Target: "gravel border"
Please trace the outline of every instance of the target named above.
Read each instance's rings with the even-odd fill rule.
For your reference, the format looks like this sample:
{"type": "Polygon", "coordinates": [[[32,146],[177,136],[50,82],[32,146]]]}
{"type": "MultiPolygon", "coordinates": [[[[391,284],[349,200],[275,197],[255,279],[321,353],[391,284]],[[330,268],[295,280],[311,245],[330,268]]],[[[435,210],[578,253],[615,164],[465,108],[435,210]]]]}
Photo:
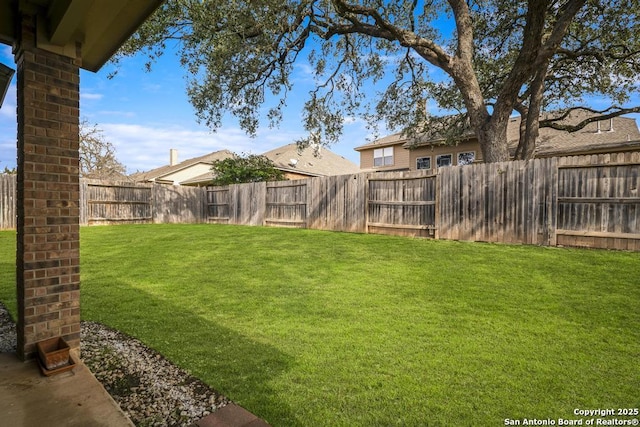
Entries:
{"type": "MultiPolygon", "coordinates": [[[[81,359],[122,409],[137,426],[189,426],[218,409],[232,402],[231,401],[188,373],[174,365],[157,352],[147,347],[135,338],[95,322],[81,322],[81,359]]],[[[0,301],[0,352],[16,352],[16,333],[15,324],[4,306],[0,301]]]]}
{"type": "Polygon", "coordinates": [[[17,339],[16,326],[4,305],[0,301],[0,352],[4,353],[7,352],[17,352],[17,339]]]}

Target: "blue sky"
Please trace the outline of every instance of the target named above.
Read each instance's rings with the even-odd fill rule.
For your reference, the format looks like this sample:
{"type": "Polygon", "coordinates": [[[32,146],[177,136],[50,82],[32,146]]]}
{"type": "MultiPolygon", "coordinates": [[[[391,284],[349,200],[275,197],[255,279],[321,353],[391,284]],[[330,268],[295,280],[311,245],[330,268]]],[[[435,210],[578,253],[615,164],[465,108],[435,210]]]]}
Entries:
{"type": "MultiPolygon", "coordinates": [[[[103,130],[105,138],[115,146],[118,160],[126,166],[129,173],[148,170],[168,164],[170,148],[177,148],[180,161],[223,149],[228,149],[237,153],[250,153],[259,154],[292,142],[305,135],[301,122],[301,108],[304,98],[313,85],[313,79],[309,67],[300,62],[294,75],[295,87],[289,96],[287,109],[279,128],[269,129],[264,123],[256,138],[249,138],[232,117],[225,121],[222,128],[213,133],[206,126],[198,124],[193,109],[186,96],[184,73],[175,54],[168,52],[155,65],[150,73],[144,71],[145,57],[140,56],[123,60],[116,77],[108,80],[107,75],[115,69],[108,63],[97,73],[81,71],[81,92],[80,115],[103,130]],[[297,100],[295,93],[302,94],[297,100]]],[[[0,169],[16,167],[16,90],[15,75],[0,112],[0,169]]],[[[347,120],[341,141],[327,148],[359,165],[359,155],[353,148],[366,143],[372,136],[362,119],[347,120]]],[[[0,45],[0,61],[15,69],[10,46],[0,45]]],[[[608,101],[594,98],[587,103],[595,108],[608,106],[608,101]]],[[[633,94],[631,105],[640,105],[640,94],[633,94]]],[[[386,133],[383,125],[379,129],[381,136],[386,133]]],[[[430,109],[435,114],[437,109],[430,105],[430,109]]],[[[640,115],[631,115],[640,121],[640,115]]]]}
{"type": "MultiPolygon", "coordinates": [[[[256,138],[252,138],[242,131],[232,117],[225,121],[224,126],[213,133],[205,126],[197,123],[194,110],[187,99],[184,74],[175,55],[169,52],[163,56],[150,72],[144,71],[145,56],[124,59],[115,78],[108,79],[107,75],[115,69],[108,63],[97,73],[81,71],[80,82],[81,90],[80,115],[103,130],[105,138],[115,146],[118,160],[127,166],[128,173],[147,170],[168,164],[170,148],[177,148],[180,161],[223,149],[228,149],[235,152],[260,154],[283,145],[291,143],[305,135],[301,122],[301,106],[304,99],[296,99],[295,92],[306,95],[312,82],[308,68],[301,64],[296,72],[297,78],[296,91],[290,94],[287,112],[279,128],[269,129],[266,124],[260,129],[256,138]]],[[[15,75],[0,112],[0,170],[16,166],[16,78],[15,75]]],[[[367,142],[368,132],[363,121],[348,119],[342,141],[327,148],[359,165],[359,154],[352,149],[367,142]]],[[[0,61],[15,69],[14,61],[10,46],[0,45],[0,61]]]]}

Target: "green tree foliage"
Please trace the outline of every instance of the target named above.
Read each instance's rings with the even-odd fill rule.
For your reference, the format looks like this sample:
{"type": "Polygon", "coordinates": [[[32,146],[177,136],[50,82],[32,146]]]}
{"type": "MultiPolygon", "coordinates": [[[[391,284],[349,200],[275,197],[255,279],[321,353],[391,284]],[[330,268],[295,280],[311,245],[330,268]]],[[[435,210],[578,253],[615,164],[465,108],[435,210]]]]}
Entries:
{"type": "Polygon", "coordinates": [[[200,119],[214,129],[220,126],[224,114],[230,111],[249,134],[256,134],[264,101],[275,99],[266,114],[270,125],[279,123],[288,98],[293,92],[295,66],[304,63],[312,67],[316,87],[307,94],[303,122],[310,136],[326,143],[338,141],[345,118],[360,115],[373,125],[384,121],[391,129],[403,129],[412,135],[440,128],[451,138],[470,128],[480,141],[485,161],[508,160],[506,128],[510,116],[517,111],[523,116],[518,158],[531,157],[540,126],[550,126],[573,132],[587,125],[588,120],[568,127],[562,121],[568,107],[584,107],[585,97],[594,95],[606,97],[610,105],[595,111],[592,120],[640,111],[640,107],[628,106],[629,94],[637,92],[640,73],[640,0],[362,0],[231,0],[168,0],[123,48],[120,56],[147,50],[151,64],[168,43],[178,43],[181,63],[188,74],[188,95],[200,119]],[[430,116],[422,106],[430,99],[457,120],[430,116]],[[566,110],[540,121],[541,112],[566,110]]]}
{"type": "Polygon", "coordinates": [[[266,156],[260,155],[240,155],[234,154],[232,157],[221,160],[217,160],[213,163],[212,170],[214,174],[213,185],[225,185],[254,182],[273,181],[285,180],[284,173],[280,170],[275,168],[274,164],[266,156]]]}
{"type": "Polygon", "coordinates": [[[111,179],[119,180],[125,178],[126,167],[117,160],[114,145],[106,140],[102,131],[97,124],[91,124],[84,118],[80,123],[79,131],[80,147],[80,173],[82,177],[97,179],[111,179]]]}

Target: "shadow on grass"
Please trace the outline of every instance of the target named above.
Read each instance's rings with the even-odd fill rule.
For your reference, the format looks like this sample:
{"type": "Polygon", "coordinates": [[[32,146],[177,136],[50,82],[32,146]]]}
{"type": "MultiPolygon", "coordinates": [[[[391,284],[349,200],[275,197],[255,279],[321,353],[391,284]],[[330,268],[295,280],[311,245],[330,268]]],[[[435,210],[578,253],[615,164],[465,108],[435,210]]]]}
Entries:
{"type": "Polygon", "coordinates": [[[291,408],[278,397],[276,392],[270,385],[271,380],[287,371],[293,359],[272,346],[252,340],[229,328],[216,323],[196,313],[194,308],[180,305],[170,300],[161,298],[146,291],[120,282],[116,282],[109,285],[115,292],[110,292],[107,298],[102,292],[94,297],[89,289],[82,293],[83,320],[92,320],[101,322],[137,338],[216,390],[259,417],[279,425],[297,426],[302,425],[291,408]]]}

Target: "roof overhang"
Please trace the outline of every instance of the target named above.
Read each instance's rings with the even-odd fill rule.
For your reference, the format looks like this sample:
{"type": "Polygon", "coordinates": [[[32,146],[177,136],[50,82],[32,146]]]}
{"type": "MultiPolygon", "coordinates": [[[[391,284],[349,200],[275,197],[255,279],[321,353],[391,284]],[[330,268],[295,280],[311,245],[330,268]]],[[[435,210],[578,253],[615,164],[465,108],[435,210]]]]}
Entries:
{"type": "Polygon", "coordinates": [[[94,72],[100,69],[120,47],[159,6],[165,0],[0,0],[0,43],[13,44],[18,36],[16,26],[20,13],[27,13],[36,15],[36,46],[41,49],[68,56],[75,57],[77,43],[81,44],[82,68],[94,72]]]}
{"type": "Polygon", "coordinates": [[[2,106],[4,99],[9,87],[12,77],[14,73],[14,70],[1,63],[0,64],[0,107],[2,106]]]}

